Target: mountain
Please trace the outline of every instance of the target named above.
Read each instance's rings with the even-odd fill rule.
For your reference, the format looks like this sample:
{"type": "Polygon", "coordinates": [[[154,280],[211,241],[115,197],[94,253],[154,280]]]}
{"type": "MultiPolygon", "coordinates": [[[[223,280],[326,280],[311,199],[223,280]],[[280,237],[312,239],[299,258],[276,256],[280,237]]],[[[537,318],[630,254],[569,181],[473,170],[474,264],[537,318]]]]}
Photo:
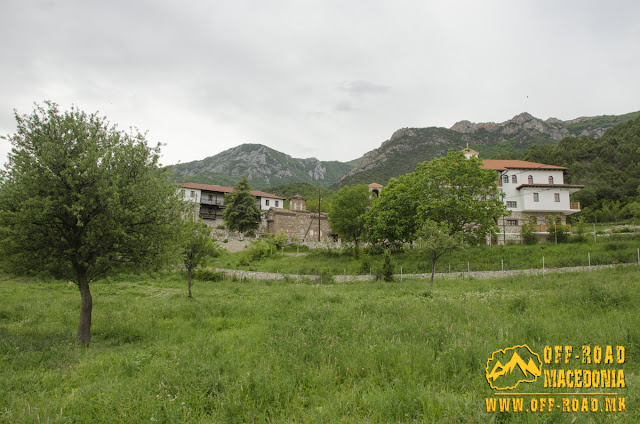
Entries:
{"type": "Polygon", "coordinates": [[[556,144],[560,140],[568,136],[583,136],[600,137],[608,129],[619,123],[629,121],[640,116],[640,111],[626,115],[612,116],[583,117],[567,121],[551,118],[544,121],[526,113],[522,113],[507,121],[500,123],[474,123],[467,121],[461,121],[453,125],[450,129],[433,127],[427,128],[404,128],[397,131],[378,148],[367,153],[358,161],[356,166],[337,182],[334,187],[374,182],[386,184],[389,179],[413,171],[418,163],[446,155],[448,149],[461,150],[467,145],[480,152],[481,158],[515,158],[532,145],[556,144]]]}
{"type": "Polygon", "coordinates": [[[273,186],[295,183],[306,183],[326,187],[333,185],[345,174],[355,166],[355,161],[348,163],[336,161],[321,161],[315,158],[297,159],[260,144],[243,144],[202,160],[185,163],[171,166],[178,182],[192,182],[232,186],[244,175],[248,176],[252,188],[263,190],[273,186]]]}

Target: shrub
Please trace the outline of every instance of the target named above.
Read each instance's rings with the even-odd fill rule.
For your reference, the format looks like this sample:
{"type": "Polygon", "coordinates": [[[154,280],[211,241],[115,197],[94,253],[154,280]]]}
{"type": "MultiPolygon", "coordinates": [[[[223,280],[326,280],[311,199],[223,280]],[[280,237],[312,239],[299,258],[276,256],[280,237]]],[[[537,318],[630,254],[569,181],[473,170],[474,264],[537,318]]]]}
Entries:
{"type": "Polygon", "coordinates": [[[334,281],[334,277],[332,273],[327,269],[324,269],[319,272],[318,276],[319,278],[318,283],[321,284],[326,284],[333,283],[334,281]]]}
{"type": "Polygon", "coordinates": [[[549,215],[547,218],[548,235],[548,241],[551,242],[564,243],[568,241],[568,234],[564,225],[562,225],[560,215],[556,215],[555,220],[553,216],[549,215]]]}
{"type": "Polygon", "coordinates": [[[387,249],[384,253],[382,265],[379,269],[376,269],[376,279],[382,279],[388,282],[393,281],[394,265],[391,256],[391,252],[387,249]]]}
{"type": "Polygon", "coordinates": [[[206,281],[222,281],[223,277],[222,272],[218,272],[214,270],[208,269],[196,269],[193,274],[193,278],[197,280],[206,281]]]}

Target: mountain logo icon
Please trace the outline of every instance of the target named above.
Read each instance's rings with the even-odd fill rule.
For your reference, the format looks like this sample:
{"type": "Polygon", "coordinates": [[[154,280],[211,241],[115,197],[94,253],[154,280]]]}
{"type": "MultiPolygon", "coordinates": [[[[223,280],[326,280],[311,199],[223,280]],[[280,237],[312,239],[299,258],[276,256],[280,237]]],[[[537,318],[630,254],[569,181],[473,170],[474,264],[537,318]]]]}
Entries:
{"type": "Polygon", "coordinates": [[[541,368],[542,363],[538,354],[534,352],[525,344],[516,346],[493,352],[492,356],[488,359],[486,369],[486,378],[492,389],[499,390],[503,390],[514,389],[520,382],[535,382],[542,372],[541,368]]]}

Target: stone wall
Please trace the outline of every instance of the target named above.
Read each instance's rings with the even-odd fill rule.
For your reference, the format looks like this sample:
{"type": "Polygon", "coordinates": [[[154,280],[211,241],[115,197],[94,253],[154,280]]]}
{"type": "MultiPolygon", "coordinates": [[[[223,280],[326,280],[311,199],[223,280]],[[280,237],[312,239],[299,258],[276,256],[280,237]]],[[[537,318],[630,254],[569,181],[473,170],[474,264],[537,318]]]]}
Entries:
{"type": "Polygon", "coordinates": [[[295,239],[299,241],[318,241],[318,217],[320,220],[320,240],[327,240],[330,235],[330,227],[327,214],[322,212],[319,218],[317,213],[305,211],[279,210],[273,209],[267,213],[266,220],[266,233],[271,234],[276,234],[282,232],[290,239],[295,239]]]}

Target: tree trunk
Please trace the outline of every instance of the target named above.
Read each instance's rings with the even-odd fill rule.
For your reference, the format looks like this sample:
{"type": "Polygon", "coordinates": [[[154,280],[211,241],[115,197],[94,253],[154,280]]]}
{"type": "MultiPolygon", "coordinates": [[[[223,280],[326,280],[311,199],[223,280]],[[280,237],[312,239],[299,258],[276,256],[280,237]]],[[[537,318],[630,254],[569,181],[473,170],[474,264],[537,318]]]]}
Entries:
{"type": "Polygon", "coordinates": [[[436,264],[437,258],[433,257],[432,260],[432,272],[430,282],[430,290],[432,290],[433,283],[435,274],[436,264]]]}
{"type": "Polygon", "coordinates": [[[192,270],[189,266],[189,268],[187,268],[188,280],[188,297],[191,298],[192,298],[191,285],[192,274],[192,270]]]}
{"type": "Polygon", "coordinates": [[[92,307],[92,297],[90,292],[89,281],[88,281],[85,269],[77,269],[77,278],[81,296],[81,311],[77,334],[78,342],[86,346],[88,346],[91,340],[91,329],[92,307]]]}

